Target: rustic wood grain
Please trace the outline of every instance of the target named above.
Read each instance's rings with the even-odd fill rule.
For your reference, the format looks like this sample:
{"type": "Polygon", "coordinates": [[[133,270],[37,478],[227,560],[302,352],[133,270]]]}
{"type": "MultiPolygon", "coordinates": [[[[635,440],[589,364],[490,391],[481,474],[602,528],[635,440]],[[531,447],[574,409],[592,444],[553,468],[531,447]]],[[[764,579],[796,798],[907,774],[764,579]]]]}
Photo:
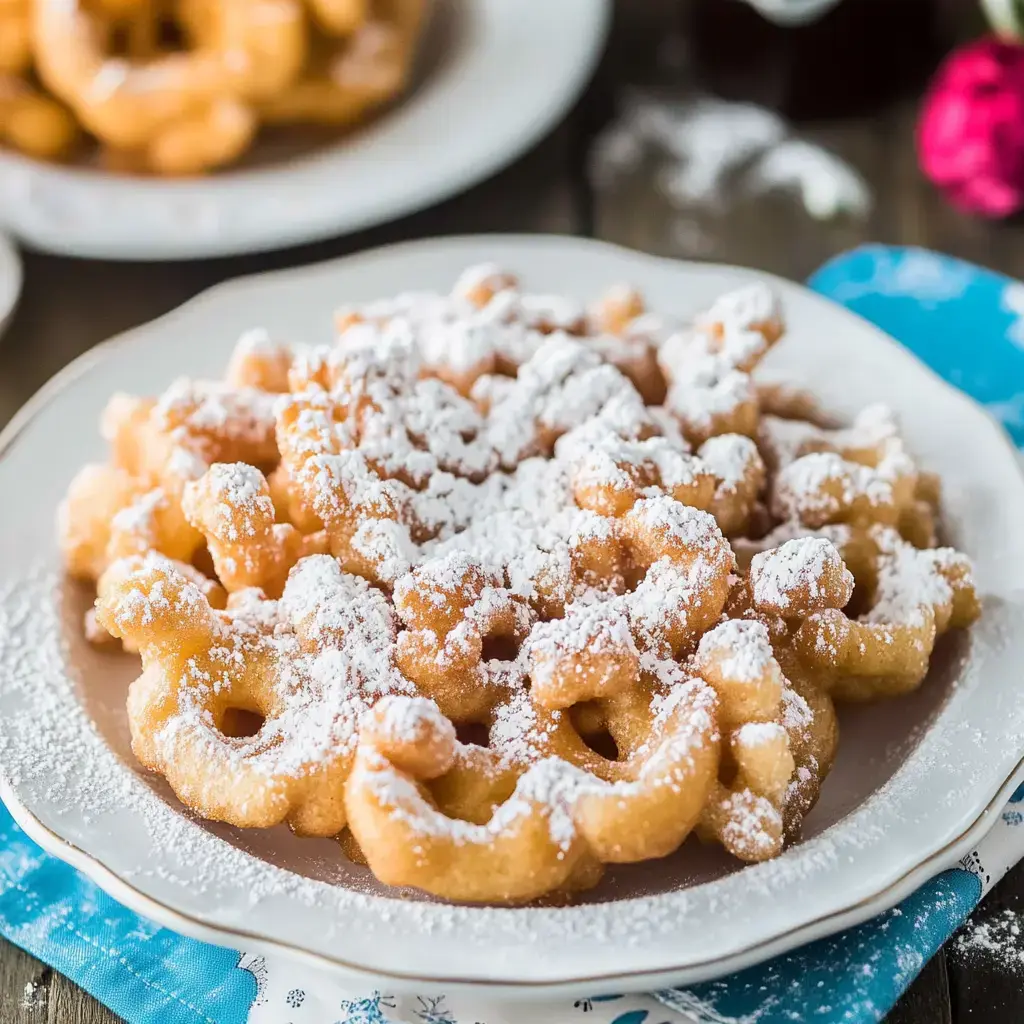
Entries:
{"type": "MultiPolygon", "coordinates": [[[[58,973],[53,972],[47,998],[48,1014],[46,1018],[47,1024],[118,1024],[122,1019],[103,1006],[66,978],[58,973]]],[[[28,1024],[29,1018],[24,1021],[16,1020],[16,1024],[28,1024]]]]}
{"type": "Polygon", "coordinates": [[[951,1008],[945,956],[941,950],[926,966],[886,1019],[886,1024],[952,1024],[954,1019],[951,1008]]]}
{"type": "MultiPolygon", "coordinates": [[[[953,954],[947,958],[954,1020],[958,1024],[970,1024],[975,1021],[1015,1023],[1024,1019],[1024,996],[1022,996],[1020,971],[1001,964],[998,954],[963,957],[953,954]]],[[[1007,876],[982,903],[972,916],[972,923],[983,923],[992,919],[1008,908],[1019,915],[1024,914],[1024,867],[1018,867],[1007,876]]]]}
{"type": "Polygon", "coordinates": [[[49,995],[54,971],[14,946],[4,944],[0,954],[0,1020],[14,1024],[45,1024],[49,1019],[49,995]]]}

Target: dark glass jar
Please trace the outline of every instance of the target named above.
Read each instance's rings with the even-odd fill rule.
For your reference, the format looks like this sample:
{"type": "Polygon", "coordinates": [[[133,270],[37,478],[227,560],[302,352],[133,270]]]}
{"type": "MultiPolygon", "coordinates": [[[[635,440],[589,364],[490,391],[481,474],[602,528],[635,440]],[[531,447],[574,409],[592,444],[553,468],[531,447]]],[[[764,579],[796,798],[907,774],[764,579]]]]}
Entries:
{"type": "Polygon", "coordinates": [[[692,0],[686,7],[690,40],[701,83],[725,99],[753,101],[777,110],[795,120],[866,113],[909,90],[919,94],[930,72],[952,43],[954,0],[840,0],[815,19],[802,24],[781,24],[768,19],[743,0],[692,0]]]}

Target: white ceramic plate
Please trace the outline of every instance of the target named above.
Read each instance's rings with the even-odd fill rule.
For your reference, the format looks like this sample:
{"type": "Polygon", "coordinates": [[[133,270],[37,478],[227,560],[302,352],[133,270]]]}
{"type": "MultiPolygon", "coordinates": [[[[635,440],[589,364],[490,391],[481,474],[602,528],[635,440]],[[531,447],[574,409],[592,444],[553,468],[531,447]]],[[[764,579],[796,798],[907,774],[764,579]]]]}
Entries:
{"type": "Polygon", "coordinates": [[[661,862],[615,870],[585,905],[559,909],[451,907],[421,898],[399,898],[342,858],[333,842],[295,839],[285,828],[253,833],[192,821],[161,782],[138,771],[129,750],[123,695],[138,663],[91,649],[81,637],[80,618],[90,596],[62,582],[50,515],[79,464],[104,454],[94,423],[112,389],[155,393],[178,373],[218,374],[238,333],[256,324],[305,343],[328,337],[333,307],[414,287],[446,288],[467,264],[490,258],[521,273],[526,286],[585,298],[624,278],[642,287],[653,308],[689,315],[722,292],[761,275],[737,268],[670,262],[583,240],[495,236],[422,242],[372,252],[330,264],[231,282],[81,358],[46,388],[0,437],[0,491],[19,496],[0,507],[0,791],[17,819],[41,845],[86,871],[117,898],[172,928],[230,946],[286,952],[346,974],[386,976],[391,989],[468,986],[505,999],[661,987],[721,974],[870,916],[957,859],[993,819],[1024,754],[1024,704],[1017,691],[1024,651],[1024,479],[1006,436],[989,417],[871,325],[797,285],[774,279],[791,326],[771,357],[772,369],[816,390],[828,406],[848,416],[870,401],[884,400],[900,411],[910,446],[926,466],[943,474],[949,539],[974,556],[986,614],[968,636],[950,637],[937,652],[934,671],[919,692],[894,702],[844,711],[839,759],[800,843],[774,862],[741,869],[718,851],[694,845],[661,862]]]}
{"type": "Polygon", "coordinates": [[[16,248],[6,236],[0,234],[0,335],[4,331],[10,320],[16,307],[22,287],[23,275],[21,260],[16,248]]]}
{"type": "Polygon", "coordinates": [[[606,34],[610,0],[434,0],[431,21],[421,49],[416,84],[398,104],[357,132],[328,145],[288,153],[272,142],[257,147],[245,167],[202,178],[172,181],[115,176],[84,168],[45,165],[0,149],[0,225],[37,248],[79,256],[140,260],[186,259],[271,249],[343,234],[397,217],[452,195],[503,166],[541,137],[566,111],[590,75],[606,34]]]}

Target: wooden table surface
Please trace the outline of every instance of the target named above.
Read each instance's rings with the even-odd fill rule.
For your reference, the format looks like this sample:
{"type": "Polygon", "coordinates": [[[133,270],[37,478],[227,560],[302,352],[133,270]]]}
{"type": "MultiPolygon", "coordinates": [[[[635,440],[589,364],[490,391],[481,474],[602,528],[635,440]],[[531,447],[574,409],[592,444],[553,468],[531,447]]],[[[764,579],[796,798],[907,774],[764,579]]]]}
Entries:
{"type": "MultiPolygon", "coordinates": [[[[679,27],[679,6],[672,0],[621,0],[605,59],[585,95],[558,129],[515,165],[456,199],[393,224],[331,242],[275,254],[225,260],[154,265],[75,261],[31,253],[25,255],[26,289],[12,326],[0,342],[0,425],[57,370],[96,342],[163,313],[217,281],[246,273],[312,262],[399,240],[455,233],[533,231],[586,235],[665,255],[747,264],[800,280],[828,257],[865,241],[926,245],[1024,278],[1024,228],[1020,225],[993,225],[964,218],[947,207],[919,177],[913,150],[914,103],[901,100],[876,117],[815,126],[802,134],[833,149],[859,170],[874,191],[874,207],[867,220],[818,224],[789,198],[747,200],[715,215],[681,219],[655,189],[650,167],[611,187],[597,190],[587,182],[586,157],[595,133],[610,119],[624,86],[679,82],[678,72],[659,67],[653,57],[679,27]]],[[[966,968],[940,952],[889,1016],[891,1024],[965,1024],[1024,1021],[1024,995],[1007,975],[976,965],[966,968]]],[[[6,1024],[100,1024],[116,1018],[66,979],[0,939],[0,1020],[6,1024]]],[[[1024,910],[1024,868],[1011,872],[977,912],[983,919],[1008,906],[1024,910]]]]}

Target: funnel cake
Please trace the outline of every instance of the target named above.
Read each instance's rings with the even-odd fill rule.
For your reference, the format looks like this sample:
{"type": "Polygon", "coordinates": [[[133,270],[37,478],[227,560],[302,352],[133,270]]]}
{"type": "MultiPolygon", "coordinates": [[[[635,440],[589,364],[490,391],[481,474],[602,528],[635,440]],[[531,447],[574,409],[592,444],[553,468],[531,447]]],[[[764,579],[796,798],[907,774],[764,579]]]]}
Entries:
{"type": "Polygon", "coordinates": [[[236,161],[251,147],[261,126],[289,124],[351,125],[401,94],[408,82],[427,12],[426,0],[181,0],[158,4],[143,0],[7,0],[0,5],[0,141],[39,159],[66,160],[87,137],[96,143],[100,164],[118,171],[169,176],[198,175],[236,161]]]}
{"type": "Polygon", "coordinates": [[[115,397],[103,420],[112,462],[84,469],[72,484],[60,520],[69,572],[98,584],[92,632],[142,654],[143,671],[128,695],[134,753],[197,814],[248,829],[286,823],[300,835],[339,836],[342,848],[385,882],[458,901],[512,903],[570,895],[598,883],[605,865],[669,856],[693,834],[747,863],[775,857],[798,835],[834,760],[838,738],[833,699],[866,700],[920,686],[939,633],[968,625],[980,612],[966,557],[935,545],[938,482],[915,465],[889,412],[871,408],[848,427],[822,426],[807,401],[756,387],[750,374],[784,328],[770,290],[751,285],[681,327],[646,310],[640,294],[621,284],[590,305],[525,293],[514,275],[490,265],[469,269],[447,294],[415,293],[338,311],[334,344],[298,349],[255,330],[239,340],[224,382],[177,382],[159,399],[115,397]]]}

